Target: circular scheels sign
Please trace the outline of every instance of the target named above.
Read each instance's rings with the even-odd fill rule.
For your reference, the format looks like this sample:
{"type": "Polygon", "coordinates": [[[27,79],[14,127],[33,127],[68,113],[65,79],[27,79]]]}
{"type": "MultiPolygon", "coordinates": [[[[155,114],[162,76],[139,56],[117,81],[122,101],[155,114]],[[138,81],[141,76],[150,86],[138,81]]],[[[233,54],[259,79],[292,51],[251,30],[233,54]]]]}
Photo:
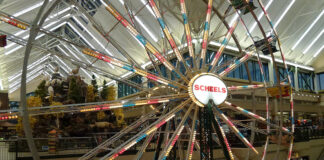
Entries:
{"type": "Polygon", "coordinates": [[[192,78],[189,84],[189,94],[190,96],[196,104],[202,107],[207,104],[210,99],[212,99],[215,104],[218,105],[224,102],[227,97],[228,92],[226,86],[222,80],[215,75],[210,73],[201,73],[192,78]]]}

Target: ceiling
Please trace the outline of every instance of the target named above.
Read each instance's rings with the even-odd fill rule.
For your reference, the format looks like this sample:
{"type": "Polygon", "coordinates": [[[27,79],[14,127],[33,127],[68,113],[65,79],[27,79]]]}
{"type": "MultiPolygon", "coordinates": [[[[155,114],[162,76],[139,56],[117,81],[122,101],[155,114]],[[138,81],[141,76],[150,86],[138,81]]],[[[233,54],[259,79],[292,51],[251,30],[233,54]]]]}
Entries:
{"type": "MultiPolygon", "coordinates": [[[[73,1],[62,0],[54,9],[44,22],[43,29],[48,30],[72,42],[89,46],[104,54],[109,55],[129,63],[143,67],[147,66],[149,59],[143,46],[105,9],[102,0],[78,0],[76,4],[72,5],[73,1]],[[112,40],[108,42],[93,26],[91,19],[87,18],[79,7],[84,7],[94,20],[112,40]]],[[[279,35],[287,61],[302,66],[310,66],[317,72],[324,72],[324,65],[322,61],[324,57],[324,0],[316,0],[301,1],[295,0],[284,1],[279,0],[262,0],[279,35]]],[[[69,43],[61,41],[39,32],[33,45],[40,47],[33,47],[29,61],[27,80],[34,83],[33,79],[40,79],[46,75],[51,75],[56,65],[60,66],[60,73],[66,77],[76,66],[81,66],[80,75],[89,83],[93,74],[98,78],[100,83],[105,79],[109,81],[114,77],[129,75],[126,71],[82,54],[80,48],[74,46],[69,43]]],[[[110,3],[123,15],[130,21],[126,7],[136,16],[134,22],[137,29],[161,52],[166,52],[171,49],[166,43],[158,23],[145,0],[111,0],[110,3]]],[[[18,91],[20,87],[20,79],[25,47],[9,41],[8,46],[0,49],[0,89],[8,89],[11,94],[18,91]]],[[[165,21],[178,45],[185,43],[183,23],[178,0],[156,0],[165,21]]],[[[43,2],[39,0],[3,0],[0,5],[0,11],[19,18],[19,19],[31,24],[43,2]]],[[[202,38],[203,25],[207,6],[203,0],[186,0],[188,19],[192,32],[193,38],[202,38]]],[[[218,17],[212,12],[210,31],[212,41],[221,42],[227,30],[218,17]]],[[[29,32],[4,23],[0,23],[0,33],[11,35],[12,39],[28,40],[29,32]]],[[[252,40],[247,35],[243,25],[239,24],[234,33],[243,48],[252,44],[252,40]]],[[[262,35],[251,14],[247,14],[242,17],[255,39],[261,38],[262,35]]],[[[254,4],[258,7],[255,12],[267,34],[271,29],[262,13],[258,4],[255,0],[254,4]]],[[[215,0],[213,6],[223,15],[229,4],[226,0],[215,0]]],[[[229,24],[235,16],[232,10],[225,19],[229,24]]],[[[232,39],[228,45],[236,47],[232,39]]],[[[280,56],[278,51],[275,55],[280,56]]],[[[51,0],[50,5],[55,1],[51,0]]],[[[49,9],[47,5],[45,11],[49,9]]]]}

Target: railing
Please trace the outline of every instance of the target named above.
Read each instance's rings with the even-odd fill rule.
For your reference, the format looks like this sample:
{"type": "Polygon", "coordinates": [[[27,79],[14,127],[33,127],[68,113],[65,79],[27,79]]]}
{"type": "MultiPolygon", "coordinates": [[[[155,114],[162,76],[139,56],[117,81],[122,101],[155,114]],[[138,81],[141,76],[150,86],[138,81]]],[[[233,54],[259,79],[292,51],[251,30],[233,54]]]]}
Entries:
{"type": "MultiPolygon", "coordinates": [[[[50,146],[49,144],[49,140],[54,140],[50,138],[34,138],[37,150],[42,158],[53,157],[60,157],[64,158],[65,157],[78,156],[82,155],[86,153],[91,149],[97,146],[96,140],[92,137],[64,137],[60,138],[56,138],[55,141],[56,143],[55,148],[55,152],[50,153],[49,150],[50,146]]],[[[16,139],[8,140],[0,142],[0,149],[4,150],[6,150],[6,154],[5,152],[1,153],[1,155],[0,160],[5,159],[2,157],[11,157],[8,159],[19,159],[29,157],[31,157],[31,152],[30,154],[29,149],[26,138],[18,138],[16,139]],[[5,148],[1,146],[5,146],[7,148],[3,149],[3,148],[5,148]]]]}
{"type": "Polygon", "coordinates": [[[315,129],[310,126],[308,127],[296,127],[295,132],[295,142],[302,142],[316,139],[320,139],[324,138],[324,129],[315,129]]]}
{"type": "MultiPolygon", "coordinates": [[[[95,147],[99,144],[112,136],[118,132],[105,132],[103,133],[95,133],[91,134],[91,137],[68,137],[56,138],[56,152],[52,153],[49,153],[49,142],[50,138],[35,138],[34,140],[39,153],[42,158],[47,158],[52,157],[60,158],[76,156],[81,156],[95,147]]],[[[31,157],[28,147],[26,139],[22,138],[15,138],[17,139],[6,140],[0,141],[0,159],[5,159],[11,160],[24,158],[31,157]]],[[[297,127],[295,130],[295,142],[303,142],[316,139],[324,139],[324,129],[314,129],[310,127],[297,127]]],[[[245,147],[243,143],[232,133],[228,131],[227,135],[232,147],[245,147]]],[[[260,147],[265,144],[265,139],[266,135],[258,133],[255,133],[254,146],[256,147],[260,147]]],[[[128,134],[115,143],[107,149],[107,153],[111,147],[112,148],[116,147],[127,139],[130,138],[136,134],[136,131],[128,134]]],[[[151,142],[147,149],[148,151],[152,151],[156,150],[156,140],[154,137],[151,142]]],[[[136,145],[129,149],[129,154],[136,154],[137,150],[142,146],[136,145]]],[[[251,132],[248,130],[241,130],[242,134],[246,135],[246,139],[250,139],[251,132]]],[[[219,149],[220,147],[215,142],[214,148],[219,149]]],[[[186,143],[182,143],[185,144],[182,149],[186,149],[186,143]]],[[[178,139],[181,141],[188,141],[185,139],[178,139]]],[[[199,133],[197,136],[199,137],[199,133]]]]}

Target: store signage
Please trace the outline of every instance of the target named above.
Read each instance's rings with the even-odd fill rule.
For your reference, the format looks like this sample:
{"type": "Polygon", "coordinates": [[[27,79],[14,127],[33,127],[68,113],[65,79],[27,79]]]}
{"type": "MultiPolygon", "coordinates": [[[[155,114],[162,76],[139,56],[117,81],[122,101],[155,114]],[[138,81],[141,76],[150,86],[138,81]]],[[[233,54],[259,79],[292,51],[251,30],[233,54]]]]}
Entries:
{"type": "Polygon", "coordinates": [[[227,88],[223,81],[215,75],[213,74],[209,74],[205,73],[207,74],[203,74],[195,76],[191,81],[190,86],[189,84],[190,95],[193,99],[199,106],[203,106],[207,104],[210,99],[217,105],[218,105],[224,102],[226,98],[228,93],[227,88]]]}

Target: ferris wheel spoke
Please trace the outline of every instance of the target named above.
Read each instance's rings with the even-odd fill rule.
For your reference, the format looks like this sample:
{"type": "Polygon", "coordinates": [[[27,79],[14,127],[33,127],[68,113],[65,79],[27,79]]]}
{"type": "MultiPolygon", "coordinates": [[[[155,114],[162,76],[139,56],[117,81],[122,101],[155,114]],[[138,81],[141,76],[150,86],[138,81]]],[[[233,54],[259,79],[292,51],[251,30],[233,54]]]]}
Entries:
{"type": "Polygon", "coordinates": [[[185,68],[189,76],[191,75],[191,71],[188,67],[188,66],[186,62],[183,58],[177,46],[175,41],[170,32],[165,22],[161,16],[161,14],[154,1],[155,0],[148,0],[151,7],[155,15],[155,17],[159,23],[162,30],[175,54],[180,64],[180,66],[185,68]]]}
{"type": "Polygon", "coordinates": [[[158,159],[161,160],[165,160],[169,154],[171,150],[174,146],[180,136],[180,135],[184,128],[185,124],[183,124],[187,121],[189,114],[190,114],[193,107],[194,105],[195,107],[194,103],[192,103],[189,108],[186,112],[184,116],[183,116],[181,121],[178,125],[178,126],[174,132],[174,133],[170,139],[169,140],[166,146],[163,150],[161,155],[160,155],[158,159]]]}
{"type": "Polygon", "coordinates": [[[233,122],[232,120],[233,124],[243,127],[252,131],[253,130],[256,132],[266,135],[267,135],[269,134],[265,131],[256,127],[253,127],[249,125],[245,124],[244,124],[238,120],[234,120],[233,122]]]}
{"type": "Polygon", "coordinates": [[[128,52],[123,48],[113,39],[107,34],[105,32],[102,26],[98,24],[95,20],[93,16],[92,16],[87,12],[85,8],[84,8],[75,0],[74,0],[70,3],[74,5],[75,5],[80,12],[88,18],[88,19],[91,23],[94,28],[104,39],[118,50],[123,56],[124,57],[131,63],[138,67],[140,67],[140,66],[135,60],[135,59],[130,56],[128,52]]]}
{"type": "Polygon", "coordinates": [[[265,160],[266,159],[266,155],[269,143],[269,140],[270,138],[271,137],[267,136],[266,141],[264,148],[262,158],[261,156],[261,160],[265,160]]]}
{"type": "MultiPolygon", "coordinates": [[[[216,132],[219,131],[221,136],[223,137],[218,137],[219,139],[219,143],[221,143],[223,147],[224,153],[229,158],[232,160],[234,160],[234,156],[233,154],[230,146],[225,133],[223,129],[220,125],[219,117],[215,114],[214,115],[213,119],[214,125],[216,132]],[[215,123],[216,121],[216,125],[215,123]]],[[[219,135],[218,133],[217,135],[219,135]]]]}
{"type": "Polygon", "coordinates": [[[116,66],[132,72],[147,78],[157,82],[163,84],[176,88],[181,87],[179,88],[187,89],[187,87],[174,81],[168,80],[160,77],[151,73],[149,73],[145,71],[130,65],[125,62],[115,59],[111,57],[98,52],[90,49],[88,48],[84,48],[82,51],[83,53],[101,60],[116,66]]]}
{"type": "MultiPolygon", "coordinates": [[[[289,75],[289,71],[288,70],[287,63],[285,61],[285,57],[281,46],[281,42],[279,38],[278,34],[274,26],[273,27],[273,23],[270,18],[261,0],[258,0],[259,5],[261,6],[262,10],[263,11],[266,18],[274,34],[275,35],[278,42],[279,50],[280,51],[283,62],[287,75],[288,75],[289,75]]],[[[290,76],[288,76],[288,82],[291,83],[291,81],[290,76]]]]}
{"type": "MultiPolygon", "coordinates": [[[[137,100],[128,100],[130,101],[123,100],[108,102],[103,102],[80,104],[71,104],[58,106],[36,107],[32,107],[28,109],[29,115],[33,116],[42,115],[52,114],[78,112],[96,112],[104,110],[108,110],[122,108],[138,106],[145,105],[149,105],[163,103],[180,100],[182,98],[188,97],[188,94],[184,93],[186,94],[178,94],[170,95],[163,97],[154,97],[137,100]]],[[[7,110],[7,113],[4,113],[0,114],[0,120],[2,120],[17,119],[19,115],[18,110],[7,110]],[[1,118],[3,117],[7,116],[6,117],[8,118],[1,118]]]]}
{"type": "Polygon", "coordinates": [[[197,118],[198,112],[198,106],[195,106],[194,117],[193,115],[191,130],[188,144],[187,151],[186,160],[190,160],[192,159],[193,149],[194,151],[194,146],[196,139],[196,135],[198,122],[197,118]]]}
{"type": "MultiPolygon", "coordinates": [[[[121,131],[114,135],[113,136],[97,146],[97,147],[91,150],[87,153],[83,155],[83,156],[78,159],[82,160],[87,160],[92,158],[93,157],[94,157],[101,152],[101,150],[106,148],[110,145],[112,144],[131,131],[137,128],[142,124],[148,120],[156,115],[155,113],[157,113],[154,111],[152,111],[144,115],[139,119],[134,122],[127,127],[121,130],[121,131]]],[[[159,110],[163,108],[163,104],[156,108],[159,110]]]]}
{"type": "MultiPolygon", "coordinates": [[[[243,2],[247,7],[247,8],[252,15],[252,16],[257,24],[263,36],[265,41],[265,45],[267,46],[271,56],[273,57],[273,52],[271,46],[270,46],[268,41],[267,40],[267,35],[265,33],[264,29],[261,24],[261,23],[258,19],[258,18],[253,10],[250,6],[247,1],[243,1],[243,2]]],[[[244,20],[242,19],[241,19],[242,21],[244,20]]],[[[271,23],[270,26],[272,26],[271,23]]]]}
{"type": "Polygon", "coordinates": [[[147,99],[138,100],[132,101],[128,101],[122,100],[119,102],[117,102],[99,105],[82,107],[83,108],[79,111],[82,112],[96,111],[103,110],[108,110],[122,108],[140,106],[145,105],[149,105],[162,103],[166,103],[172,101],[174,101],[180,98],[188,97],[188,95],[186,94],[177,94],[168,96],[166,96],[170,98],[157,98],[151,97],[147,99]]]}
{"type": "Polygon", "coordinates": [[[206,16],[206,18],[204,26],[204,30],[202,44],[200,56],[199,64],[199,68],[200,70],[205,63],[207,48],[207,47],[209,32],[210,25],[211,13],[213,0],[208,0],[206,16]]]}
{"type": "MultiPolygon", "coordinates": [[[[274,38],[272,36],[268,37],[266,36],[263,28],[260,22],[256,16],[254,12],[249,5],[247,1],[243,1],[244,5],[246,5],[246,7],[252,15],[258,25],[259,28],[264,38],[264,42],[265,42],[263,46],[267,47],[268,50],[271,56],[272,60],[273,61],[275,62],[275,60],[272,49],[270,45],[270,43],[274,38]]],[[[234,9],[239,16],[242,23],[248,35],[254,43],[254,47],[256,47],[256,42],[254,40],[252,35],[244,21],[241,15],[240,14],[240,10],[234,7],[234,9]]],[[[280,81],[277,64],[275,63],[274,63],[274,67],[276,71],[275,74],[276,72],[277,83],[280,83],[280,81]]],[[[256,50],[260,50],[258,49],[261,48],[261,46],[260,46],[256,48],[256,50]]],[[[231,4],[230,0],[228,0],[230,2],[231,4]]]]}
{"type": "Polygon", "coordinates": [[[143,144],[142,145],[142,146],[136,155],[134,159],[135,160],[140,160],[148,145],[151,141],[152,140],[154,135],[155,135],[156,131],[152,133],[151,132],[150,136],[146,137],[146,138],[143,144]]]}
{"type": "MultiPolygon", "coordinates": [[[[195,139],[194,144],[197,150],[200,150],[200,145],[196,138],[195,139]]],[[[185,125],[187,132],[191,134],[193,130],[191,130],[191,127],[190,129],[188,123],[185,124],[185,125]]],[[[194,119],[190,116],[189,114],[189,118],[192,119],[194,119]]],[[[198,123],[199,123],[198,119],[197,122],[198,123]]],[[[197,129],[196,127],[196,131],[197,133],[197,129]]]]}
{"type": "Polygon", "coordinates": [[[174,68],[174,67],[158,50],[143,36],[121,15],[114,7],[109,4],[107,4],[106,9],[108,11],[119,21],[121,22],[121,23],[129,32],[131,34],[139,40],[144,47],[148,50],[169,70],[173,73],[179,78],[181,77],[187,84],[189,81],[184,75],[174,68]]]}
{"type": "Polygon", "coordinates": [[[211,64],[208,69],[208,72],[213,71],[213,70],[217,64],[218,61],[222,54],[224,50],[231,38],[233,33],[237,26],[240,19],[238,18],[237,18],[230,28],[226,34],[226,35],[222,42],[220,47],[219,48],[212,61],[211,64]]]}
{"type": "Polygon", "coordinates": [[[214,113],[216,109],[216,111],[220,116],[220,117],[229,127],[235,134],[246,146],[250,148],[257,154],[258,154],[258,152],[252,145],[243,135],[230,120],[217,106],[215,106],[214,111],[214,113]]]}
{"type": "MultiPolygon", "coordinates": [[[[229,11],[225,11],[225,14],[221,15],[221,14],[213,5],[213,10],[215,13],[223,23],[227,30],[230,30],[230,27],[227,21],[225,21],[226,16],[230,14],[228,13],[229,11]]],[[[238,40],[236,35],[234,33],[232,36],[237,48],[238,48],[238,52],[241,53],[242,51],[242,49],[240,44],[238,40]]],[[[233,8],[229,6],[228,9],[229,10],[229,8],[233,8]]],[[[205,2],[208,0],[204,0],[205,2]]]]}
{"type": "Polygon", "coordinates": [[[122,100],[123,98],[123,100],[130,99],[134,97],[138,97],[141,96],[146,95],[155,90],[156,90],[156,87],[152,87],[154,88],[148,88],[144,89],[141,91],[134,93],[128,95],[120,98],[118,99],[122,100]]]}
{"type": "Polygon", "coordinates": [[[180,0],[180,4],[182,16],[183,20],[184,28],[186,35],[188,50],[189,50],[190,62],[191,68],[196,68],[195,58],[195,54],[193,49],[192,40],[191,32],[188,20],[186,7],[185,0],[180,0]]]}
{"type": "MultiPolygon", "coordinates": [[[[261,7],[268,22],[278,42],[279,50],[281,55],[285,70],[287,75],[289,75],[289,71],[288,70],[287,63],[285,62],[285,58],[284,53],[282,49],[281,42],[279,38],[278,34],[270,18],[270,17],[267,12],[262,2],[262,0],[258,0],[258,2],[261,7]]],[[[290,100],[290,105],[291,111],[290,115],[291,121],[291,132],[294,133],[295,124],[294,123],[294,113],[293,96],[292,91],[291,89],[290,100]]],[[[292,85],[291,81],[291,77],[289,76],[288,77],[288,82],[291,86],[292,85]]],[[[290,153],[292,150],[292,145],[289,151],[290,153]]],[[[292,141],[291,143],[293,143],[292,141]]]]}
{"type": "Polygon", "coordinates": [[[290,130],[284,127],[281,127],[275,124],[273,124],[267,121],[267,119],[254,113],[242,108],[243,107],[238,106],[227,101],[226,100],[223,104],[227,106],[231,109],[239,112],[247,116],[257,120],[261,122],[269,125],[275,128],[279,129],[284,132],[288,134],[291,134],[290,130]]]}
{"type": "Polygon", "coordinates": [[[294,136],[290,136],[290,143],[288,151],[288,156],[287,160],[290,160],[292,155],[293,144],[294,140],[294,136]]]}
{"type": "Polygon", "coordinates": [[[100,159],[102,160],[107,159],[111,159],[111,160],[116,158],[120,155],[122,154],[131,147],[133,146],[144,138],[146,137],[155,131],[163,125],[170,120],[176,116],[174,115],[185,107],[190,101],[192,100],[188,99],[187,100],[183,102],[179,105],[171,110],[170,112],[165,115],[160,117],[159,119],[149,126],[137,134],[132,138],[125,142],[121,145],[100,159]]]}
{"type": "Polygon", "coordinates": [[[244,56],[238,60],[235,60],[233,64],[232,64],[219,74],[220,77],[224,77],[225,76],[229,73],[234,70],[243,63],[245,62],[255,54],[255,51],[251,51],[249,52],[244,52],[246,53],[245,56],[244,56]]]}
{"type": "Polygon", "coordinates": [[[265,88],[265,85],[263,84],[258,84],[254,85],[250,85],[236,86],[231,86],[226,88],[230,91],[234,91],[248,89],[256,89],[265,88]]]}

